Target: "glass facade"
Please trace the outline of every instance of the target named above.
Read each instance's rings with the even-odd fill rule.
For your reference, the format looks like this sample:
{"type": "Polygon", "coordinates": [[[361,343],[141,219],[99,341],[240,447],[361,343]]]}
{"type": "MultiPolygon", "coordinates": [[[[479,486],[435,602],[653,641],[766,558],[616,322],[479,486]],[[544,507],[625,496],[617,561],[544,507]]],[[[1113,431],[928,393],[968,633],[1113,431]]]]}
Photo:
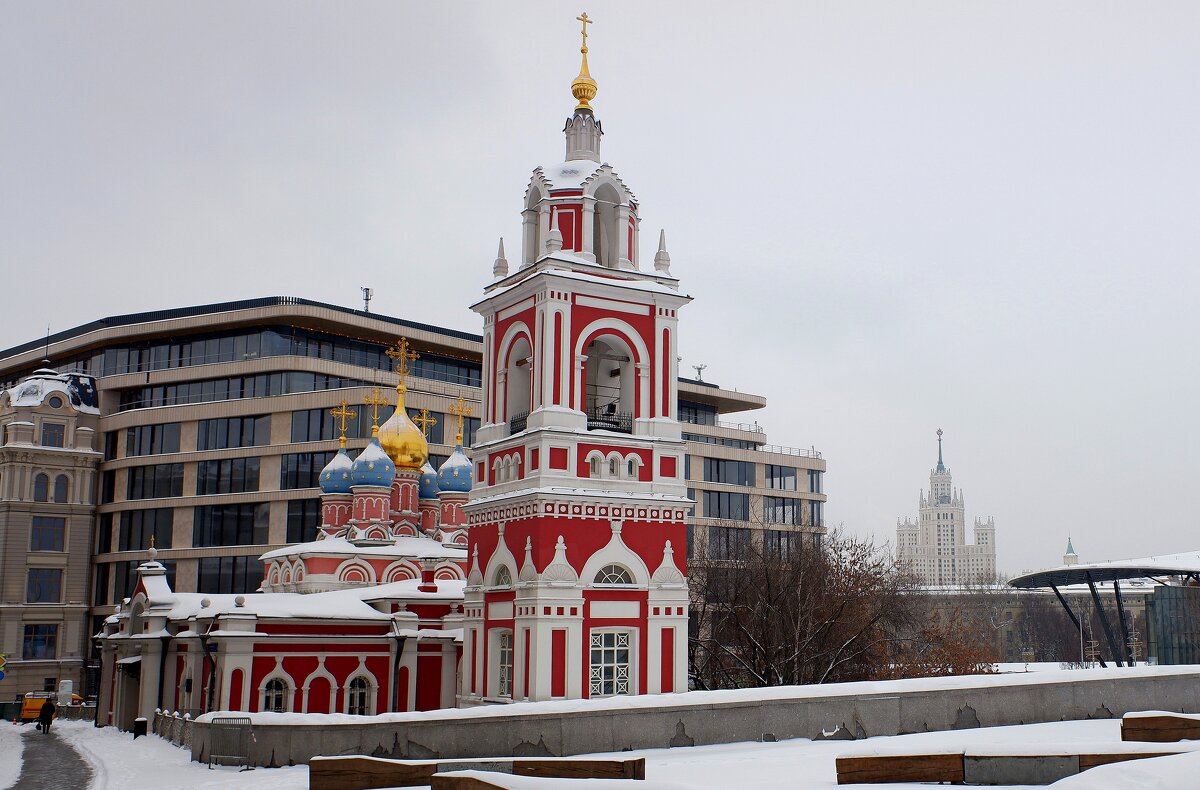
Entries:
{"type": "Polygon", "coordinates": [[[192,547],[248,545],[263,545],[267,543],[268,535],[269,503],[243,503],[195,507],[194,511],[192,547]]]}
{"type": "Polygon", "coordinates": [[[710,458],[704,458],[704,480],[708,482],[714,482],[751,487],[755,485],[755,464],[749,462],[710,458]]]}
{"type": "Polygon", "coordinates": [[[321,506],[319,498],[304,500],[292,500],[288,502],[286,543],[292,544],[315,541],[320,521],[321,511],[321,506]]]}
{"type": "Polygon", "coordinates": [[[235,556],[233,557],[206,557],[199,560],[197,583],[197,592],[204,593],[233,594],[242,594],[255,592],[261,585],[263,577],[263,563],[253,556],[235,556]]]}
{"type": "Polygon", "coordinates": [[[805,500],[773,496],[763,496],[763,517],[765,522],[774,524],[801,525],[805,523],[804,517],[805,511],[805,500]]]}
{"type": "Polygon", "coordinates": [[[266,397],[307,392],[363,386],[370,386],[369,381],[302,371],[285,371],[273,373],[203,380],[166,385],[148,386],[121,391],[118,411],[142,408],[211,402],[247,398],[266,397]]]}
{"type": "Polygon", "coordinates": [[[797,471],[795,467],[769,464],[764,464],[765,478],[764,483],[767,488],[776,490],[797,491],[797,471]]]}
{"type": "Polygon", "coordinates": [[[197,427],[197,451],[244,447],[270,445],[270,415],[210,419],[199,421],[197,427]]]}
{"type": "Polygon", "coordinates": [[[173,535],[173,520],[174,510],[170,508],[157,508],[155,509],[124,511],[119,514],[118,543],[118,551],[139,551],[149,549],[153,537],[155,549],[167,549],[172,547],[173,535]]]}
{"type": "Polygon", "coordinates": [[[749,528],[710,526],[708,530],[708,538],[707,555],[709,559],[733,559],[743,556],[750,546],[751,532],[749,528]]]}
{"type": "Polygon", "coordinates": [[[804,533],[796,532],[789,532],[778,530],[765,530],[764,535],[764,550],[767,555],[779,559],[786,559],[799,556],[804,538],[804,533]]]}
{"type": "Polygon", "coordinates": [[[279,488],[283,490],[318,487],[320,473],[333,457],[337,451],[298,453],[286,454],[281,457],[281,474],[279,488]]]}
{"type": "Polygon", "coordinates": [[[699,434],[685,432],[681,435],[684,441],[723,446],[739,449],[758,449],[760,445],[754,442],[746,440],[710,436],[699,434]]]}
{"type": "Polygon", "coordinates": [[[716,426],[718,421],[718,412],[714,406],[681,400],[678,403],[678,420],[682,423],[716,426]]]}
{"type": "Polygon", "coordinates": [[[714,518],[744,521],[749,518],[749,494],[712,491],[702,491],[703,512],[701,515],[707,518],[714,518]]]}
{"type": "Polygon", "coordinates": [[[159,454],[176,453],[180,451],[180,422],[162,424],[138,426],[126,429],[126,445],[125,456],[130,457],[159,454]]]}
{"type": "Polygon", "coordinates": [[[196,495],[254,492],[259,490],[259,481],[260,459],[256,457],[224,459],[197,462],[196,495]]]}
{"type": "Polygon", "coordinates": [[[26,624],[24,628],[22,647],[22,660],[38,660],[55,659],[57,655],[57,646],[58,624],[26,624]]]}
{"type": "Polygon", "coordinates": [[[183,496],[183,463],[172,463],[127,468],[126,500],[183,496]]]}

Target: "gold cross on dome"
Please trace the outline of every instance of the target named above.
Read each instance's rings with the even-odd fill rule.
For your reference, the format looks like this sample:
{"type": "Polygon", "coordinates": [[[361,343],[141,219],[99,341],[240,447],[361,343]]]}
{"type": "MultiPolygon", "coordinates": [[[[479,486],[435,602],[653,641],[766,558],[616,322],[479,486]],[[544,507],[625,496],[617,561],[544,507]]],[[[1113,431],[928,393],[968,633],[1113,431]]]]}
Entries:
{"type": "Polygon", "coordinates": [[[404,391],[407,377],[410,370],[410,363],[416,360],[419,356],[416,352],[411,349],[406,338],[402,336],[394,348],[390,348],[384,353],[393,360],[396,372],[399,377],[397,391],[404,391]]]}
{"type": "Polygon", "coordinates": [[[346,448],[346,434],[347,420],[357,418],[357,412],[349,408],[348,401],[342,400],[338,406],[330,410],[332,416],[340,421],[340,435],[339,444],[341,448],[346,448]]]}
{"type": "Polygon", "coordinates": [[[587,12],[584,12],[576,19],[582,23],[582,51],[586,53],[587,50],[586,39],[588,35],[587,30],[587,25],[595,22],[588,18],[587,12]]]}
{"type": "Polygon", "coordinates": [[[457,444],[461,445],[463,440],[463,428],[464,418],[473,416],[473,411],[466,401],[464,397],[459,397],[456,402],[449,407],[448,413],[457,417],[457,427],[456,440],[457,444]]]}
{"type": "Polygon", "coordinates": [[[380,388],[375,386],[370,396],[364,398],[363,404],[371,408],[372,418],[372,436],[378,436],[379,423],[378,418],[380,409],[391,404],[387,399],[381,396],[380,388]]]}
{"type": "Polygon", "coordinates": [[[438,420],[432,416],[427,408],[423,408],[419,411],[419,415],[412,421],[420,428],[427,439],[428,439],[431,428],[437,424],[438,420]]]}

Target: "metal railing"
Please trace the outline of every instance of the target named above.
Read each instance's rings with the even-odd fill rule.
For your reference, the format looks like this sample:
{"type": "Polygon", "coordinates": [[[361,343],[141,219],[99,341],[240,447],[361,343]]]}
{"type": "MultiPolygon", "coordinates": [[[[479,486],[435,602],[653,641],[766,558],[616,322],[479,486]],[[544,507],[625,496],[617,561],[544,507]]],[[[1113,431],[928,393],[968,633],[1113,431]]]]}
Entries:
{"type": "Polygon", "coordinates": [[[510,435],[526,430],[528,418],[528,413],[520,413],[509,418],[509,431],[510,435]]]}
{"type": "Polygon", "coordinates": [[[800,448],[765,444],[757,447],[756,449],[763,452],[769,452],[787,455],[817,459],[821,459],[823,457],[820,451],[815,450],[815,448],[800,448]]]}
{"type": "Polygon", "coordinates": [[[689,416],[681,416],[678,420],[682,423],[690,425],[697,425],[722,428],[754,433],[764,433],[764,428],[756,422],[752,423],[745,423],[731,422],[718,419],[710,422],[703,421],[697,418],[689,416]]]}
{"type": "Polygon", "coordinates": [[[632,433],[632,414],[610,411],[606,407],[586,410],[587,430],[606,430],[623,433],[632,433]]]}

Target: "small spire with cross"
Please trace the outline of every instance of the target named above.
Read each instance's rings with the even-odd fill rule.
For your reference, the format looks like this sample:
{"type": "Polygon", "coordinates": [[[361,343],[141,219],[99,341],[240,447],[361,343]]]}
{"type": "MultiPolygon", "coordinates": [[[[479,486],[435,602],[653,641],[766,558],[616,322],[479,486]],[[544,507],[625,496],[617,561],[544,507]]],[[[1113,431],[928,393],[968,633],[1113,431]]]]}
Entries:
{"type": "Polygon", "coordinates": [[[383,398],[379,387],[375,385],[371,394],[363,400],[363,405],[371,408],[372,420],[372,437],[378,436],[379,424],[379,413],[381,409],[391,404],[384,396],[383,398]]]}
{"type": "Polygon", "coordinates": [[[579,74],[572,83],[572,93],[578,102],[575,110],[591,110],[589,102],[595,97],[597,90],[597,84],[590,74],[587,61],[588,48],[586,41],[588,35],[587,26],[593,22],[584,11],[577,19],[582,24],[581,66],[579,74]]]}
{"type": "Polygon", "coordinates": [[[385,352],[388,357],[392,359],[399,379],[396,390],[401,393],[406,392],[406,380],[410,370],[411,363],[420,357],[418,353],[412,350],[406,338],[402,336],[394,347],[389,349],[385,352]]]}
{"type": "Polygon", "coordinates": [[[430,431],[439,421],[431,415],[430,411],[426,408],[421,408],[417,417],[412,420],[421,430],[428,441],[430,431]]]}
{"type": "Polygon", "coordinates": [[[330,410],[332,416],[340,421],[340,432],[339,445],[343,450],[346,446],[346,435],[347,421],[357,417],[357,412],[349,408],[349,404],[346,400],[342,400],[338,406],[330,410]]]}
{"type": "Polygon", "coordinates": [[[463,427],[465,418],[473,416],[473,410],[463,397],[459,397],[456,402],[449,407],[448,413],[456,417],[457,421],[456,444],[462,445],[464,436],[463,427]]]}

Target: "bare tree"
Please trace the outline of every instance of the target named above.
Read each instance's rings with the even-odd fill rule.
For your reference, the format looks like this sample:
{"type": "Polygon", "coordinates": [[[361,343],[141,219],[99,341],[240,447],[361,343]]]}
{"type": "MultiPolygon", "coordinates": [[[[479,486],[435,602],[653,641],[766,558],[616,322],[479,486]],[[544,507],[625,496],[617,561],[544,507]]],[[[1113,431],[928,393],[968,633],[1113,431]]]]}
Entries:
{"type": "Polygon", "coordinates": [[[821,683],[879,677],[881,667],[891,664],[895,643],[920,632],[915,578],[897,567],[889,554],[865,540],[848,537],[836,530],[825,536],[823,546],[789,544],[789,551],[765,542],[745,542],[721,559],[694,558],[690,564],[690,581],[697,624],[691,637],[689,655],[693,682],[698,689],[821,683]]]}

